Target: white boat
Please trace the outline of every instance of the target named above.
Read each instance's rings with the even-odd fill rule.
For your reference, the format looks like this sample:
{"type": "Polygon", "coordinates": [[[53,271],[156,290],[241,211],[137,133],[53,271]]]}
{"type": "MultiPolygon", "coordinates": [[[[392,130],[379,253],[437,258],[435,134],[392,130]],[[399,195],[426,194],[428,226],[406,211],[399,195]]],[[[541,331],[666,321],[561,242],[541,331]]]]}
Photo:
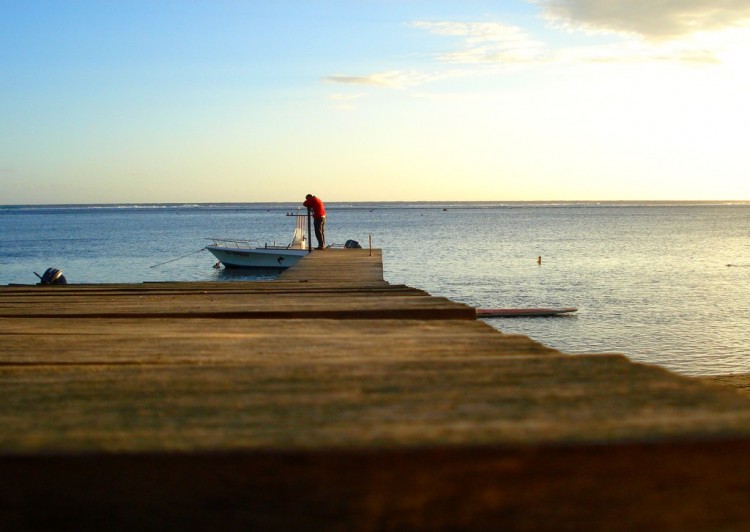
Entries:
{"type": "Polygon", "coordinates": [[[287,214],[295,218],[295,226],[291,243],[287,245],[266,244],[261,246],[259,243],[248,240],[237,240],[217,238],[211,238],[212,243],[205,247],[227,268],[256,268],[285,269],[293,265],[309,253],[305,226],[306,226],[307,215],[295,214],[287,214]]]}

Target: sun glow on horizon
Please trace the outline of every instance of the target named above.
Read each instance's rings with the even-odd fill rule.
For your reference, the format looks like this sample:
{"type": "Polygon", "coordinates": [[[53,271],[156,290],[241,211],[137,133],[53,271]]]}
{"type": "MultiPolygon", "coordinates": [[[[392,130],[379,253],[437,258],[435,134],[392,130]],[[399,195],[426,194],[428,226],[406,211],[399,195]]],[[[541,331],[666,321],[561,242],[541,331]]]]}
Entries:
{"type": "Polygon", "coordinates": [[[176,14],[157,4],[120,8],[114,14],[95,2],[50,6],[39,18],[36,0],[11,7],[0,25],[0,43],[5,59],[0,65],[0,177],[5,203],[62,203],[292,201],[312,186],[328,201],[447,200],[750,200],[750,150],[746,149],[750,131],[750,7],[708,0],[650,5],[592,0],[516,0],[489,14],[484,3],[418,2],[400,5],[378,1],[365,4],[300,2],[295,17],[283,6],[218,3],[212,8],[193,4],[176,14]]]}

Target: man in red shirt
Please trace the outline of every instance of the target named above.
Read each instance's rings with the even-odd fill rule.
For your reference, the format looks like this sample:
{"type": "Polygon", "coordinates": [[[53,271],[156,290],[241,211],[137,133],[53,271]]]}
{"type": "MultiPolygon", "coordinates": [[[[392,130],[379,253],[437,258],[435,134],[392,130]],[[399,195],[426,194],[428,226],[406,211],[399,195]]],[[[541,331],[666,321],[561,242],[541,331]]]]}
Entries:
{"type": "Polygon", "coordinates": [[[325,229],[326,213],[323,201],[311,194],[307,194],[303,205],[312,211],[316,238],[318,242],[318,246],[316,249],[325,249],[325,229]]]}

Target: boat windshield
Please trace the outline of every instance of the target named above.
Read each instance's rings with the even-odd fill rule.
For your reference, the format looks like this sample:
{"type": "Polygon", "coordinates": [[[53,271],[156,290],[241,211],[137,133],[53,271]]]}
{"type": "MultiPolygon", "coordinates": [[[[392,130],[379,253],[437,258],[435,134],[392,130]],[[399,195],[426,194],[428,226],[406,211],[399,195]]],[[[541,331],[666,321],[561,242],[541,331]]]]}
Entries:
{"type": "Polygon", "coordinates": [[[295,215],[296,219],[295,227],[293,235],[292,243],[289,247],[293,249],[306,249],[307,244],[306,240],[305,231],[306,215],[295,215]]]}

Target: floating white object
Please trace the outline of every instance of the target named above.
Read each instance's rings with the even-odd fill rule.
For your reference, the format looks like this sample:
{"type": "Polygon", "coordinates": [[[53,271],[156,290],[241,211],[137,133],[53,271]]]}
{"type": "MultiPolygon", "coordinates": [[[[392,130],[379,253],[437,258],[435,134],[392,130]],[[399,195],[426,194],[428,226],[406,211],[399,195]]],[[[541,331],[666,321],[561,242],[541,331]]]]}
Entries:
{"type": "Polygon", "coordinates": [[[509,308],[503,309],[476,309],[477,316],[481,318],[488,317],[519,317],[542,316],[553,316],[575,312],[577,311],[577,308],[569,307],[564,308],[525,308],[513,309],[509,308]]]}

